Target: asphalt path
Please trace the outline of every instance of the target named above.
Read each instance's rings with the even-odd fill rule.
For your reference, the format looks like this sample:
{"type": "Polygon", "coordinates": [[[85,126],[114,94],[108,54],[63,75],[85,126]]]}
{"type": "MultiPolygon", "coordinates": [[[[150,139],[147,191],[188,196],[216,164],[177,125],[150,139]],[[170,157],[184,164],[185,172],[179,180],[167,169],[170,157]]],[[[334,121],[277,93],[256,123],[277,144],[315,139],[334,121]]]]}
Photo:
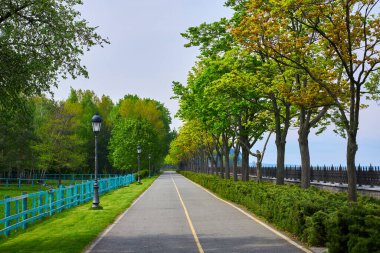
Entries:
{"type": "Polygon", "coordinates": [[[243,252],[285,252],[311,252],[292,241],[285,236],[259,221],[244,211],[233,205],[218,198],[180,175],[173,172],[164,172],[153,184],[123,215],[93,243],[87,251],[95,253],[106,252],[158,252],[162,253],[181,252],[216,252],[220,253],[243,252]]]}

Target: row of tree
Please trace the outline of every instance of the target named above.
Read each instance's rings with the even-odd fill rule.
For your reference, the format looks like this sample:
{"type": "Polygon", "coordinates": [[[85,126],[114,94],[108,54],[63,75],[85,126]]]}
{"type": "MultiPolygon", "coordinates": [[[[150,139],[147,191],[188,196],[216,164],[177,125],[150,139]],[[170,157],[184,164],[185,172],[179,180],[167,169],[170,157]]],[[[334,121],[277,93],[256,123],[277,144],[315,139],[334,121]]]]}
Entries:
{"type": "Polygon", "coordinates": [[[216,168],[217,160],[224,161],[222,175],[228,178],[230,174],[229,157],[232,147],[234,151],[234,178],[236,179],[236,163],[240,150],[242,155],[242,180],[248,180],[249,155],[256,156],[259,169],[266,148],[252,153],[253,146],[266,134],[274,133],[277,152],[277,184],[284,184],[284,170],[286,141],[289,128],[293,126],[298,127],[298,138],[301,157],[301,184],[304,189],[310,187],[310,159],[308,139],[311,128],[317,128],[317,133],[322,132],[329,125],[333,123],[336,132],[347,138],[347,166],[349,190],[349,200],[356,201],[356,177],[355,158],[358,147],[357,142],[360,109],[364,106],[361,101],[364,95],[368,99],[377,99],[379,94],[380,32],[380,16],[374,11],[379,1],[343,1],[339,0],[323,1],[293,1],[229,0],[224,4],[234,9],[234,15],[229,19],[224,18],[214,23],[204,23],[197,27],[190,27],[182,36],[188,40],[186,47],[196,46],[200,48],[199,60],[190,72],[186,86],[174,81],[173,90],[180,104],[178,115],[185,123],[171,147],[169,159],[173,162],[194,162],[194,157],[198,157],[204,166],[208,166],[208,160],[216,168]]]}
{"type": "Polygon", "coordinates": [[[30,174],[35,174],[71,172],[92,173],[94,164],[94,135],[91,125],[91,119],[97,111],[103,119],[102,127],[99,136],[98,148],[99,166],[101,172],[107,173],[117,172],[118,168],[130,172],[137,169],[137,146],[139,143],[142,149],[141,159],[143,168],[148,170],[149,156],[152,167],[158,167],[167,153],[171,139],[172,139],[169,126],[171,121],[168,110],[159,102],[149,99],[142,99],[136,96],[127,95],[115,105],[108,96],[97,97],[92,91],[72,90],[69,97],[64,101],[55,101],[44,96],[37,96],[25,100],[21,110],[13,111],[1,110],[0,128],[3,134],[0,140],[0,170],[8,176],[16,174],[26,176],[30,174]]]}

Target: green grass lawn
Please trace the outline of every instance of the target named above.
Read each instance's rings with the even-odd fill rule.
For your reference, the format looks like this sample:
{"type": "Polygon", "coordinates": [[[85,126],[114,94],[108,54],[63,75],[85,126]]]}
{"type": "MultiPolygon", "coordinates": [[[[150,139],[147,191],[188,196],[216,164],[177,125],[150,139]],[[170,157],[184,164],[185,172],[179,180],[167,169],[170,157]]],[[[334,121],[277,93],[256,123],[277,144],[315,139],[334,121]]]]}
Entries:
{"type": "MultiPolygon", "coordinates": [[[[46,185],[38,184],[30,185],[32,184],[21,184],[21,185],[20,189],[17,185],[12,185],[8,186],[4,185],[0,185],[0,200],[3,200],[5,196],[9,196],[13,197],[17,196],[22,195],[23,192],[31,193],[41,191],[49,190],[49,188],[57,188],[58,186],[58,180],[46,180],[46,185]]],[[[82,183],[82,181],[80,180],[72,181],[74,180],[62,180],[62,185],[68,186],[69,185],[76,183],[82,183]]]]}
{"type": "Polygon", "coordinates": [[[35,186],[29,185],[21,185],[23,186],[19,188],[16,186],[0,186],[0,200],[3,200],[5,196],[9,196],[13,197],[17,196],[22,195],[23,192],[31,193],[35,192],[48,190],[48,188],[44,186],[40,185],[33,185],[35,186]]]}
{"type": "Polygon", "coordinates": [[[100,197],[100,204],[104,210],[89,210],[91,202],[79,206],[62,212],[63,213],[56,214],[42,222],[33,226],[22,233],[0,240],[0,252],[20,252],[52,252],[69,253],[76,252],[80,252],[91,242],[110,224],[114,221],[117,216],[130,206],[133,201],[145,190],[149,187],[157,177],[143,179],[141,185],[133,184],[127,187],[124,187],[104,195],[100,197]]]}
{"type": "MultiPolygon", "coordinates": [[[[47,185],[37,184],[32,185],[30,184],[21,184],[21,185],[20,189],[17,185],[10,185],[8,186],[4,185],[0,185],[0,200],[4,200],[5,196],[9,196],[14,197],[22,195],[24,192],[28,193],[32,193],[40,191],[45,191],[50,189],[51,188],[58,188],[58,181],[51,180],[50,183],[48,180],[47,185]]],[[[4,205],[0,205],[0,218],[4,218],[4,205]]],[[[68,180],[66,181],[62,181],[62,185],[69,185],[74,182],[75,183],[76,182],[68,180]]],[[[28,203],[28,207],[32,209],[32,203],[30,200],[28,203]]],[[[1,230],[4,226],[0,226],[1,230]]],[[[78,181],[79,184],[83,181],[78,181]]]]}

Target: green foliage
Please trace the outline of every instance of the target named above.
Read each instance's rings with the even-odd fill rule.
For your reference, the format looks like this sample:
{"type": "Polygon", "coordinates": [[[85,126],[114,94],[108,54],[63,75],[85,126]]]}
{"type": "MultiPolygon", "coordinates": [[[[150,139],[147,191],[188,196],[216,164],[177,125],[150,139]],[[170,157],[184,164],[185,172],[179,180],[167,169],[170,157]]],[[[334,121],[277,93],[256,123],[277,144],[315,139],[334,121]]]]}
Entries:
{"type": "Polygon", "coordinates": [[[91,90],[77,90],[71,89],[71,93],[66,101],[56,102],[43,97],[36,97],[33,101],[35,107],[34,118],[34,127],[36,139],[33,145],[33,148],[37,156],[36,167],[43,170],[51,169],[62,170],[62,169],[86,172],[92,171],[94,164],[94,134],[92,130],[91,121],[92,117],[96,112],[100,112],[103,119],[102,129],[98,136],[98,154],[100,171],[108,172],[112,167],[107,158],[107,148],[110,136],[112,126],[109,119],[109,114],[113,107],[113,102],[108,96],[102,96],[101,100],[91,90]]]}
{"type": "Polygon", "coordinates": [[[45,119],[39,122],[41,124],[36,127],[36,138],[37,138],[32,147],[37,157],[37,168],[44,170],[50,169],[52,168],[60,172],[65,169],[79,169],[84,166],[87,153],[84,152],[84,141],[78,135],[78,128],[80,124],[78,117],[81,111],[81,109],[78,105],[70,103],[55,103],[46,99],[41,99],[39,107],[46,107],[35,112],[38,113],[42,110],[49,110],[47,115],[44,115],[45,119]]]}
{"type": "Polygon", "coordinates": [[[189,27],[185,33],[181,33],[181,36],[189,41],[184,47],[200,46],[201,55],[207,57],[215,55],[221,52],[225,52],[231,49],[234,43],[233,38],[231,34],[227,32],[230,22],[227,18],[223,18],[219,21],[208,24],[204,22],[197,27],[189,27]]]}
{"type": "MultiPolygon", "coordinates": [[[[109,149],[109,156],[113,166],[122,169],[127,169],[136,171],[138,164],[137,146],[140,145],[142,151],[141,156],[141,167],[148,167],[148,159],[149,151],[155,151],[155,145],[158,144],[158,135],[154,128],[147,120],[129,119],[120,119],[115,125],[112,131],[109,149]]],[[[156,154],[152,153],[153,160],[156,154]]]]}
{"type": "Polygon", "coordinates": [[[23,109],[9,110],[0,109],[2,116],[0,120],[0,128],[4,134],[0,139],[0,172],[8,172],[10,176],[15,171],[21,176],[28,172],[43,174],[47,171],[54,172],[76,172],[87,173],[92,172],[95,164],[94,158],[95,140],[91,120],[95,113],[99,112],[103,120],[101,131],[98,135],[98,164],[100,173],[114,173],[117,168],[137,168],[137,146],[139,142],[142,148],[141,161],[143,168],[148,168],[150,155],[151,168],[157,168],[168,152],[169,144],[176,134],[170,131],[171,118],[168,110],[162,103],[149,99],[141,99],[136,96],[127,96],[115,106],[110,98],[104,95],[100,98],[91,90],[71,90],[69,97],[64,101],[55,101],[44,96],[38,96],[23,100],[23,109]]]}
{"type": "Polygon", "coordinates": [[[23,100],[24,105],[22,109],[15,110],[13,111],[4,109],[0,109],[0,129],[1,133],[0,142],[0,172],[11,168],[15,168],[21,172],[27,168],[32,167],[34,159],[33,152],[31,148],[31,144],[35,137],[33,133],[33,113],[34,107],[31,101],[23,100]]]}
{"type": "Polygon", "coordinates": [[[168,156],[165,159],[165,163],[168,164],[177,165],[182,161],[190,158],[201,149],[207,146],[211,146],[212,138],[209,133],[205,130],[200,122],[196,120],[186,122],[180,129],[180,132],[176,137],[170,144],[170,148],[168,156]]]}
{"type": "Polygon", "coordinates": [[[271,183],[257,183],[252,181],[246,182],[221,179],[217,176],[181,171],[182,174],[197,183],[209,189],[224,198],[246,207],[257,215],[262,217],[279,228],[291,232],[309,245],[318,246],[328,245],[329,252],[377,252],[380,248],[380,243],[378,239],[380,234],[380,200],[361,197],[353,207],[348,204],[346,194],[323,191],[313,187],[303,191],[299,186],[289,185],[275,185],[271,183]]]}
{"type": "Polygon", "coordinates": [[[19,0],[0,0],[0,74],[0,92],[1,96],[0,107],[5,107],[9,110],[20,106],[19,100],[25,96],[39,95],[46,91],[50,91],[51,86],[57,86],[59,77],[65,78],[69,76],[74,78],[80,75],[88,77],[87,69],[81,63],[80,56],[95,45],[101,45],[108,42],[95,32],[96,28],[89,26],[87,21],[83,19],[75,6],[83,2],[79,0],[51,0],[41,1],[19,0]]]}
{"type": "Polygon", "coordinates": [[[373,203],[369,201],[361,201],[350,207],[346,206],[336,211],[329,219],[327,225],[327,234],[330,239],[327,244],[331,253],[340,252],[379,252],[380,247],[380,243],[378,239],[380,234],[379,227],[380,229],[380,212],[379,203],[373,203]]]}
{"type": "Polygon", "coordinates": [[[149,99],[141,99],[135,95],[126,95],[110,112],[110,121],[113,126],[109,147],[109,157],[114,167],[131,170],[137,168],[137,146],[140,145],[142,151],[141,156],[141,166],[148,169],[150,156],[150,162],[152,167],[157,166],[162,163],[168,151],[170,142],[173,138],[173,133],[170,132],[170,126],[171,120],[169,111],[164,105],[157,101],[149,99]]]}

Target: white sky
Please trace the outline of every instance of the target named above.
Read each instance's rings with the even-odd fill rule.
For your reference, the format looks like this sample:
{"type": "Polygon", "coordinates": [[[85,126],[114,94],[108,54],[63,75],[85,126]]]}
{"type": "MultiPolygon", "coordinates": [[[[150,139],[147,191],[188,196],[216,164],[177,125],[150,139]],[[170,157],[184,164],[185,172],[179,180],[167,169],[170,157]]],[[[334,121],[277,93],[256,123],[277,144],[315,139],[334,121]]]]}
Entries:
{"type": "MultiPolygon", "coordinates": [[[[59,87],[55,92],[55,99],[67,99],[71,85],[75,89],[91,89],[99,96],[104,94],[110,96],[115,103],[126,94],[136,94],[141,97],[148,97],[163,102],[172,114],[173,127],[177,129],[182,123],[173,117],[179,107],[176,101],[169,99],[173,95],[171,89],[172,81],[179,81],[186,84],[187,74],[196,60],[199,51],[194,48],[184,48],[183,44],[187,42],[179,35],[191,26],[196,26],[203,22],[212,22],[231,15],[231,10],[222,6],[225,0],[106,0],[84,0],[84,5],[79,8],[84,18],[93,26],[99,26],[98,31],[103,37],[108,37],[111,43],[103,48],[97,47],[86,53],[82,61],[87,67],[90,75],[89,79],[79,78],[75,80],[62,80],[59,87]]],[[[380,107],[373,102],[369,109],[362,111],[359,135],[359,149],[356,163],[380,165],[380,107]]],[[[346,142],[331,131],[327,132],[317,137],[311,134],[309,142],[312,164],[345,164],[345,158],[346,142]]],[[[297,133],[295,129],[289,133],[287,144],[286,163],[291,164],[300,164],[297,137],[297,133]]],[[[274,143],[273,136],[264,159],[264,163],[276,163],[276,151],[274,143]]],[[[255,149],[261,149],[260,143],[255,149]]]]}

